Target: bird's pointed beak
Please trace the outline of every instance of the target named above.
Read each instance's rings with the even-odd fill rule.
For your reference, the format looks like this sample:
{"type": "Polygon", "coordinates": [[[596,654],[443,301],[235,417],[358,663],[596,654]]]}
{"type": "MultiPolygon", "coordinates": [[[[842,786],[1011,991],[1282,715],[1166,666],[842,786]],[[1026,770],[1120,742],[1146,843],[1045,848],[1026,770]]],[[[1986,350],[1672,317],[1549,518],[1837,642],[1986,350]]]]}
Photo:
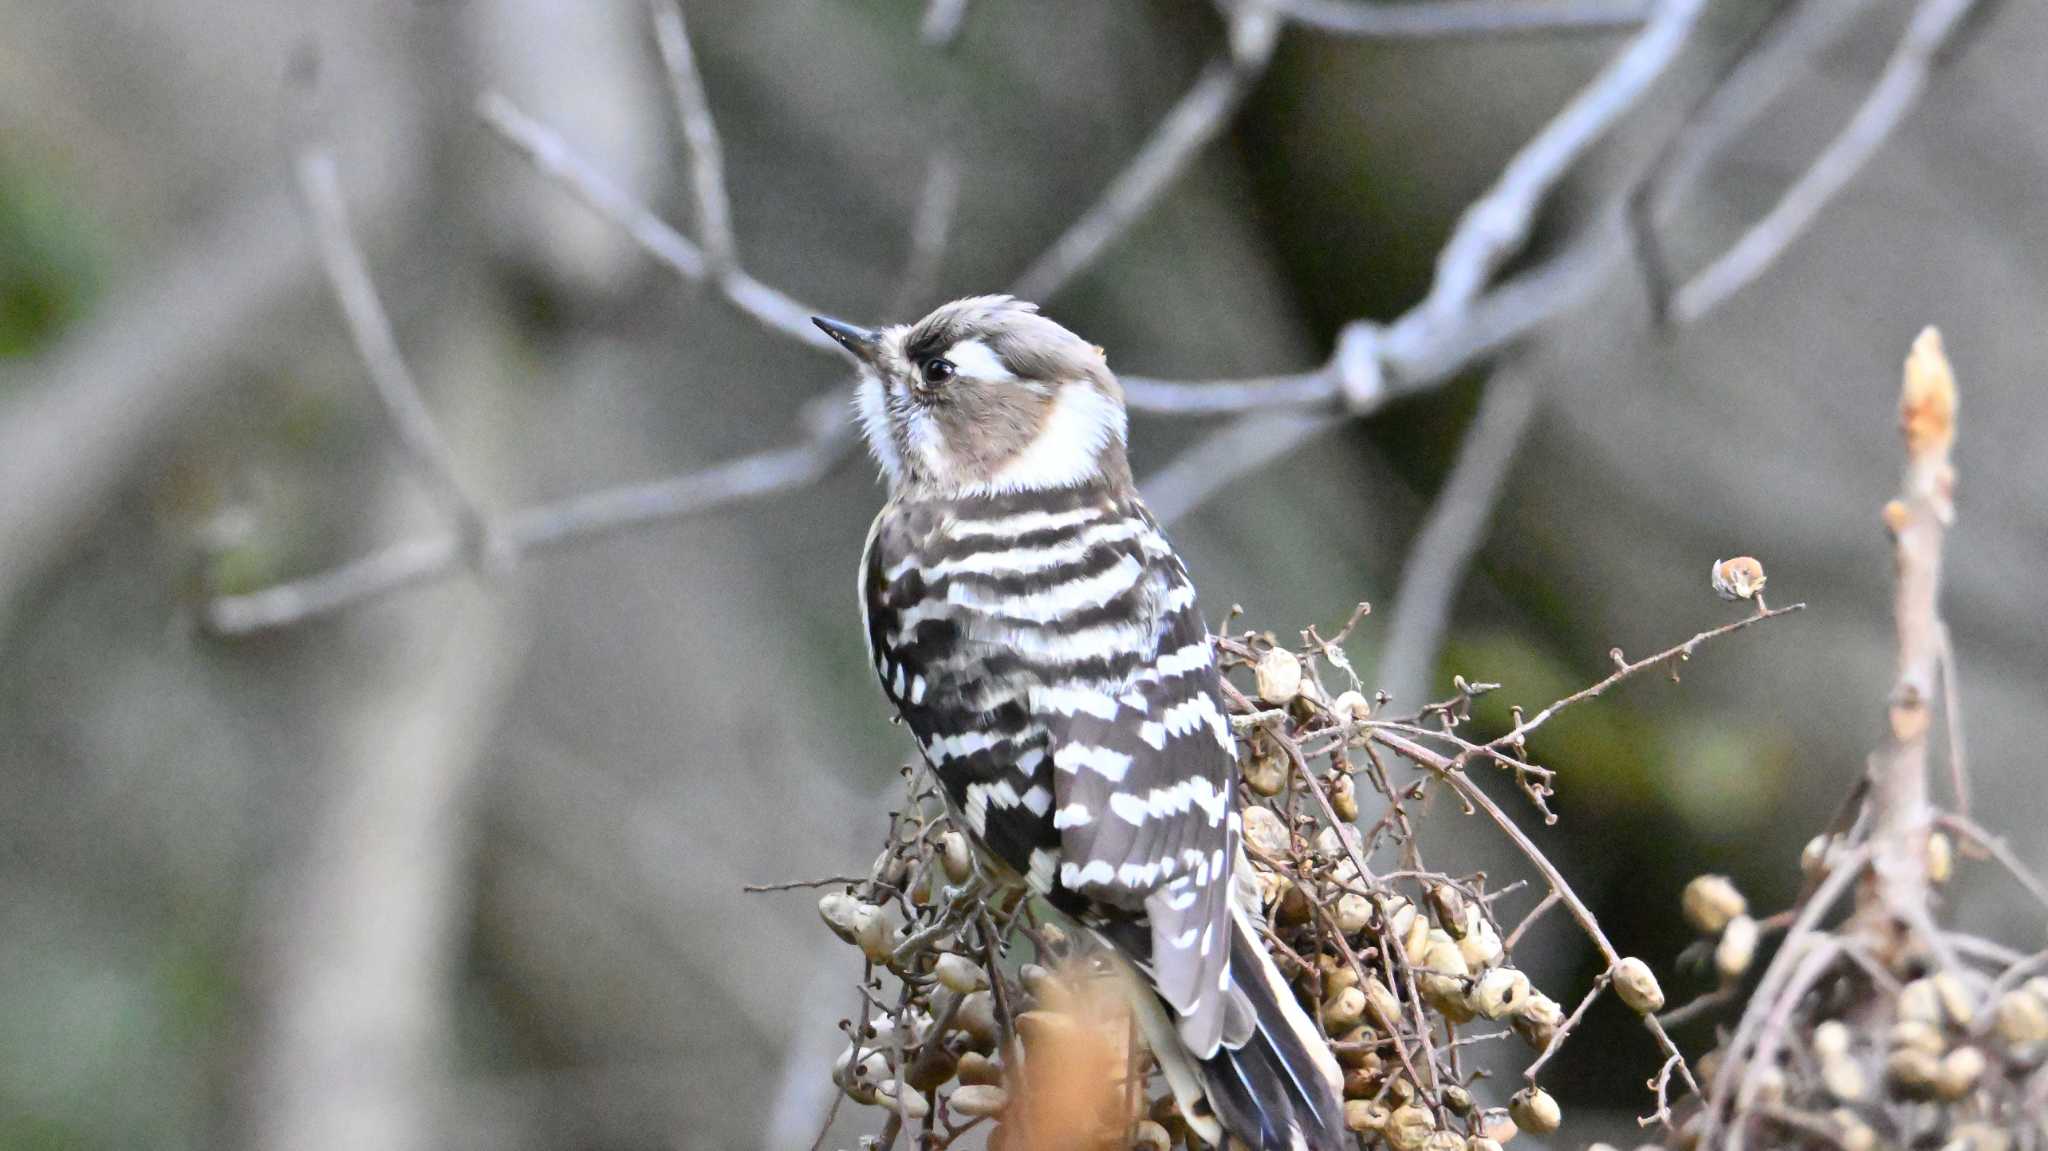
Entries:
{"type": "Polygon", "coordinates": [[[871,364],[880,345],[880,332],[822,316],[812,316],[813,323],[847,350],[855,359],[864,364],[871,364]]]}

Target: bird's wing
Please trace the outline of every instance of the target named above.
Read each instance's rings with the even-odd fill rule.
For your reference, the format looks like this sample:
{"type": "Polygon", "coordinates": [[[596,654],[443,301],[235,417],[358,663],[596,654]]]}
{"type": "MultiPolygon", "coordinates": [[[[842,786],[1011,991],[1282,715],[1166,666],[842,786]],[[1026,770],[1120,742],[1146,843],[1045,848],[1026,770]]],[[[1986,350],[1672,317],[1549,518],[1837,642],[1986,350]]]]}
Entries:
{"type": "Polygon", "coordinates": [[[1201,1058],[1213,1053],[1220,1037],[1239,1040],[1245,1025],[1229,1011],[1230,874],[1238,836],[1233,789],[1235,747],[1220,692],[1220,675],[1190,581],[1171,551],[1156,557],[1162,590],[1152,606],[1153,655],[1118,690],[1051,723],[1055,825],[1061,837],[1060,883],[1090,900],[1146,915],[1150,939],[1119,940],[1145,968],[1161,996],[1176,1010],[1183,1041],[1201,1058]]]}

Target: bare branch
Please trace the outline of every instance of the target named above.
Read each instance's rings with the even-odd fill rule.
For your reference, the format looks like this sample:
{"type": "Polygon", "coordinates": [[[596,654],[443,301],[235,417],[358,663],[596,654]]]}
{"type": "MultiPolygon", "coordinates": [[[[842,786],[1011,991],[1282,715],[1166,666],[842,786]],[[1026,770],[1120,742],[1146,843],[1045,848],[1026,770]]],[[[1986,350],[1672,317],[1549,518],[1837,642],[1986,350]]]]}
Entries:
{"type": "Polygon", "coordinates": [[[480,503],[459,479],[454,457],[428,409],[416,381],[399,348],[389,317],[373,284],[364,254],[352,232],[332,147],[324,140],[311,140],[300,147],[293,162],[297,184],[313,226],[323,270],[346,319],[356,349],[372,381],[378,401],[419,477],[431,488],[435,499],[457,524],[461,539],[480,554],[490,533],[489,521],[480,503]]]}
{"type": "Polygon", "coordinates": [[[922,22],[920,34],[923,42],[929,46],[940,47],[949,46],[956,39],[963,24],[968,4],[966,0],[929,0],[922,22]]]}
{"type": "MultiPolygon", "coordinates": [[[[545,175],[581,199],[586,205],[627,232],[645,251],[686,280],[699,283],[715,277],[703,250],[629,195],[575,152],[554,130],[528,116],[503,94],[488,91],[479,99],[478,112],[487,125],[545,175]]],[[[738,309],[773,332],[819,350],[838,354],[838,347],[809,321],[814,310],[736,268],[714,279],[721,294],[738,309]]]]}
{"type": "Polygon", "coordinates": [[[1393,613],[1380,661],[1380,687],[1396,700],[1422,699],[1465,571],[1484,539],[1507,475],[1537,407],[1536,382],[1526,369],[1511,365],[1496,372],[1459,450],[1457,462],[1408,553],[1393,602],[1393,613]]]}
{"type": "MultiPolygon", "coordinates": [[[[852,443],[851,428],[837,394],[814,407],[812,436],[794,447],[759,453],[700,470],[638,485],[616,487],[510,513],[501,520],[497,541],[508,564],[518,562],[530,553],[716,510],[731,504],[797,489],[815,483],[847,455],[852,443]]],[[[329,571],[248,594],[217,598],[208,605],[204,622],[219,635],[240,635],[301,622],[367,600],[443,580],[461,571],[464,552],[456,535],[444,533],[398,543],[329,571]]]]}
{"type": "Polygon", "coordinates": [[[1343,422],[1339,416],[1279,410],[1246,416],[1205,437],[1147,478],[1139,485],[1149,507],[1162,522],[1173,522],[1240,478],[1293,451],[1300,445],[1343,422]]]}
{"type": "Polygon", "coordinates": [[[1448,322],[1464,313],[1505,261],[1521,250],[1531,230],[1538,208],[1557,183],[1666,70],[1691,34],[1706,0],[1663,0],[1642,30],[1573,100],[1512,158],[1492,188],[1466,210],[1449,242],[1439,254],[1435,282],[1420,312],[1434,322],[1448,322]]]}
{"type": "Polygon", "coordinates": [[[722,146],[691,46],[680,0],[650,0],[652,19],[659,49],[690,154],[691,180],[701,247],[709,275],[719,279],[737,267],[736,244],[725,178],[722,146]]]}
{"type": "Polygon", "coordinates": [[[1327,33],[1368,38],[1439,38],[1551,32],[1602,31],[1641,25],[1653,8],[1652,0],[1426,0],[1408,3],[1367,3],[1354,0],[1281,0],[1280,9],[1290,21],[1327,33]]]}
{"type": "Polygon", "coordinates": [[[1103,196],[1018,278],[1012,290],[1022,298],[1044,301],[1088,267],[1136,221],[1222,131],[1264,69],[1266,52],[1248,61],[1224,59],[1211,62],[1126,167],[1116,176],[1103,196]]]}
{"type": "Polygon", "coordinates": [[[929,300],[935,291],[958,203],[960,188],[960,166],[950,154],[940,150],[930,158],[918,204],[911,226],[909,251],[890,310],[891,315],[906,315],[929,300]]]}
{"type": "Polygon", "coordinates": [[[1673,294],[1670,312],[1676,323],[1691,323],[1705,316],[1768,269],[1875,154],[1918,101],[1937,55],[1979,0],[1922,0],[1874,87],[1850,121],[1768,213],[1720,257],[1673,294]]]}

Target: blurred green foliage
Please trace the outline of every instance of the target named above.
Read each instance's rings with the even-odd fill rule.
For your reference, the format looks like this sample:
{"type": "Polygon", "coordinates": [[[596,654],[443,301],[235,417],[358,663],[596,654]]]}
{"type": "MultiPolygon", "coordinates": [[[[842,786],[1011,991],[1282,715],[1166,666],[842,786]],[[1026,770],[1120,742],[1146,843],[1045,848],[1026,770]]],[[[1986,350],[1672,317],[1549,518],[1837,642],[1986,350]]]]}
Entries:
{"type": "Polygon", "coordinates": [[[81,200],[68,189],[59,164],[12,155],[0,148],[0,359],[32,354],[85,312],[104,281],[105,261],[81,210],[81,200]]]}

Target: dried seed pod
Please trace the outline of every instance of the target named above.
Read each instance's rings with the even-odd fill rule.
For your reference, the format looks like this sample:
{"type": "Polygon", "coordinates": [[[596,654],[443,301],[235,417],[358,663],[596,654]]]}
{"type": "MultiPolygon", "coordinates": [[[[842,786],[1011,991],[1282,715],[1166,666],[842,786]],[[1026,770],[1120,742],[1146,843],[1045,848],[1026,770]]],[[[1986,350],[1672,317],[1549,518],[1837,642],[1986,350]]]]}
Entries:
{"type": "Polygon", "coordinates": [[[1432,930],[1428,936],[1417,973],[1417,988],[1433,1008],[1454,1022],[1464,1022],[1473,1017],[1473,1011],[1466,1001],[1465,995],[1469,971],[1455,942],[1440,930],[1432,930]]]}
{"type": "Polygon", "coordinates": [[[1000,1086],[985,1084],[960,1086],[948,1098],[948,1108],[955,1112],[972,1117],[990,1117],[1000,1114],[1008,1103],[1007,1092],[1000,1086]]]}
{"type": "Polygon", "coordinates": [[[1372,1101],[1361,1099],[1346,1100],[1344,1107],[1346,1128],[1354,1132],[1367,1133],[1383,1131],[1388,1123],[1391,1113],[1384,1105],[1372,1101]]]}
{"type": "Polygon", "coordinates": [[[1839,1020],[1828,1020],[1817,1025],[1814,1030],[1812,1044],[1816,1053],[1823,1057],[1834,1057],[1845,1056],[1850,1052],[1852,1036],[1848,1027],[1839,1020]]]}
{"type": "Polygon", "coordinates": [[[1714,957],[1716,969],[1724,980],[1732,981],[1741,978],[1753,961],[1760,934],[1756,921],[1746,915],[1738,915],[1728,921],[1715,948],[1714,957]]]}
{"type": "Polygon", "coordinates": [[[1729,559],[1716,561],[1711,570],[1711,582],[1713,589],[1721,598],[1729,600],[1749,600],[1762,591],[1766,582],[1766,576],[1760,561],[1751,556],[1739,556],[1729,559]]]}
{"type": "Polygon", "coordinates": [[[1993,1030],[2005,1044],[2015,1047],[2048,1042],[2048,1004],[2025,986],[2004,992],[1993,1006],[1993,1030]]]}
{"type": "Polygon", "coordinates": [[[873,1104],[878,1101],[877,1086],[887,1078],[890,1069],[887,1054],[879,1049],[867,1049],[856,1063],[854,1047],[848,1047],[836,1060],[832,1074],[833,1081],[851,1098],[863,1104],[873,1104]]]}
{"type": "Polygon", "coordinates": [[[1976,1009],[1975,998],[1961,979],[1951,971],[1941,971],[1929,977],[1944,1017],[1948,1024],[1960,1029],[1969,1029],[1974,1021],[1976,1009]]]}
{"type": "Polygon", "coordinates": [[[1496,1139],[1481,1135],[1467,1141],[1467,1151],[1504,1151],[1502,1143],[1496,1139]]]}
{"type": "Polygon", "coordinates": [[[1367,1002],[1364,994],[1358,987],[1349,987],[1338,992],[1322,1003],[1321,1016],[1326,1029],[1332,1032],[1342,1031],[1357,1025],[1363,1017],[1367,1002]]]}
{"type": "Polygon", "coordinates": [[[1292,651],[1278,647],[1267,650],[1259,657],[1254,668],[1256,694],[1261,701],[1273,705],[1285,705],[1300,693],[1302,682],[1302,670],[1299,658],[1292,651]]]}
{"type": "Polygon", "coordinates": [[[1074,992],[1065,982],[1045,967],[1032,963],[1025,963],[1019,969],[1019,982],[1041,1009],[1065,1012],[1074,1008],[1074,992]]]}
{"type": "Polygon", "coordinates": [[[1377,1072],[1382,1066],[1381,1056],[1370,1046],[1375,1037],[1366,1025],[1360,1025],[1343,1034],[1337,1042],[1345,1046],[1337,1047],[1335,1054],[1340,1064],[1347,1068],[1370,1068],[1377,1072]]]}
{"type": "Polygon", "coordinates": [[[965,882],[974,873],[970,846],[965,836],[957,831],[947,831],[940,836],[940,856],[943,867],[950,881],[956,884],[965,882]]]}
{"type": "Polygon", "coordinates": [[[1003,1072],[1000,1064],[991,1057],[975,1051],[968,1051],[959,1056],[955,1075],[963,1085],[981,1085],[1000,1084],[1003,1080],[1003,1072]]]}
{"type": "Polygon", "coordinates": [[[1938,1027],[1916,1019],[1902,1019],[1892,1025],[1888,1033],[1888,1044],[1893,1049],[1916,1049],[1939,1057],[1947,1048],[1947,1043],[1938,1027]]]}
{"type": "Polygon", "coordinates": [[[1375,1096],[1384,1080],[1383,1070],[1370,1070],[1360,1067],[1348,1070],[1344,1075],[1341,1094],[1347,1099],[1366,1099],[1375,1096]]]}
{"type": "Polygon", "coordinates": [[[885,965],[893,959],[895,949],[901,941],[899,934],[904,922],[901,910],[893,902],[877,905],[865,905],[855,915],[855,941],[869,961],[885,965]]]}
{"type": "Polygon", "coordinates": [[[1468,927],[1467,906],[1462,894],[1448,882],[1431,885],[1426,894],[1437,923],[1453,940],[1462,940],[1468,927]]]}
{"type": "Polygon", "coordinates": [[[1339,896],[1335,904],[1334,916],[1338,929],[1346,935],[1354,935],[1367,927],[1373,917],[1370,902],[1359,894],[1347,892],[1339,896]]]}
{"type": "Polygon", "coordinates": [[[1428,951],[1432,934],[1436,930],[1431,927],[1429,918],[1418,913],[1402,937],[1403,951],[1411,963],[1420,962],[1420,958],[1428,951]]]}
{"type": "Polygon", "coordinates": [[[1457,1115],[1462,1116],[1468,1115],[1473,1109],[1473,1101],[1468,1089],[1452,1083],[1442,1088],[1441,1097],[1444,1106],[1457,1115]]]}
{"type": "Polygon", "coordinates": [[[1538,1135],[1545,1135],[1555,1132],[1561,1124],[1561,1109],[1553,1097],[1540,1087],[1530,1086],[1514,1094],[1509,1101],[1509,1112],[1519,1128],[1538,1135]]]}
{"type": "Polygon", "coordinates": [[[1888,1055],[1885,1065],[1885,1078],[1895,1094],[1907,1099],[1925,1101],[1934,1099],[1937,1079],[1940,1073],[1940,1061],[1935,1055],[1915,1047],[1895,1049],[1888,1055]]]}
{"type": "Polygon", "coordinates": [[[907,1119],[921,1120],[930,1113],[930,1103],[926,1096],[913,1089],[906,1089],[897,1080],[889,1080],[878,1085],[876,1090],[880,1105],[892,1109],[900,1109],[907,1119]]]}
{"type": "Polygon", "coordinates": [[[1366,1000],[1366,1020],[1375,1027],[1385,1030],[1397,1027],[1403,1016],[1402,1006],[1398,998],[1379,977],[1375,976],[1365,980],[1360,986],[1366,1000]]]}
{"type": "Polygon", "coordinates": [[[1517,1137],[1519,1129],[1506,1109],[1494,1108],[1483,1113],[1481,1120],[1481,1132],[1483,1136],[1500,1144],[1507,1144],[1517,1137]]]}
{"type": "Polygon", "coordinates": [[[1131,1151],[1170,1151],[1173,1140],[1166,1128],[1158,1122],[1147,1119],[1138,1122],[1133,1129],[1131,1151]]]}
{"type": "Polygon", "coordinates": [[[1465,1000],[1466,1005],[1473,1011],[1489,1020],[1500,1020],[1515,1012],[1530,993],[1530,982],[1523,973],[1511,967],[1499,967],[1490,970],[1473,982],[1465,1000]]]}
{"type": "Polygon", "coordinates": [[[1425,1108],[1404,1104],[1391,1112],[1381,1130],[1383,1138],[1394,1151],[1423,1151],[1429,1137],[1435,1130],[1434,1116],[1425,1108]]]}
{"type": "Polygon", "coordinates": [[[1287,766],[1279,757],[1268,754],[1255,754],[1244,766],[1242,772],[1243,779],[1255,794],[1268,798],[1280,795],[1285,790],[1287,779],[1287,766]]]}
{"type": "Polygon", "coordinates": [[[1371,714],[1370,703],[1363,694],[1355,690],[1348,690],[1339,694],[1331,704],[1331,710],[1339,719],[1362,723],[1368,720],[1371,714]]]}
{"type": "Polygon", "coordinates": [[[1413,1080],[1404,1075],[1396,1078],[1387,1085],[1386,1100],[1395,1108],[1413,1103],[1418,1093],[1416,1085],[1413,1080]]]}
{"type": "Polygon", "coordinates": [[[1951,1103],[1961,1101],[1975,1090],[1987,1066],[1987,1059],[1977,1047],[1963,1046],[1955,1049],[1941,1059],[1934,1081],[1935,1094],[1942,1100],[1951,1103]]]}
{"type": "Polygon", "coordinates": [[[1635,957],[1624,957],[1612,970],[1613,983],[1620,999],[1632,1010],[1639,1014],[1653,1014],[1663,1008],[1665,997],[1652,971],[1643,961],[1635,957]]]}
{"type": "Polygon", "coordinates": [[[1383,929],[1386,934],[1398,939],[1406,939],[1418,918],[1417,910],[1404,896],[1392,895],[1383,898],[1380,905],[1383,929]]]}
{"type": "Polygon", "coordinates": [[[1938,1028],[1944,1023],[1944,1014],[1940,995],[1931,978],[1924,977],[1907,982],[1898,995],[1896,1008],[1898,1018],[1903,1021],[1915,1022],[1938,1028]]]}
{"type": "Polygon", "coordinates": [[[1325,997],[1345,988],[1358,986],[1360,981],[1358,970],[1350,964],[1329,955],[1318,956],[1317,963],[1325,997]]]}
{"type": "Polygon", "coordinates": [[[1468,1151],[1468,1141],[1461,1135],[1452,1131],[1440,1130],[1431,1134],[1424,1142],[1424,1151],[1468,1151]]]}
{"type": "Polygon", "coordinates": [[[953,1019],[953,1027],[966,1035],[975,1050],[986,1052],[993,1049],[999,1037],[992,993],[986,990],[978,990],[963,996],[953,1019]]]}
{"type": "Polygon", "coordinates": [[[822,920],[834,934],[849,944],[857,944],[856,930],[861,910],[867,905],[855,897],[844,892],[830,892],[820,898],[818,908],[822,920]]]}
{"type": "Polygon", "coordinates": [[[1855,1112],[1846,1108],[1839,1108],[1829,1113],[1829,1120],[1842,1151],[1874,1151],[1881,1145],[1878,1133],[1855,1112]]]}
{"type": "Polygon", "coordinates": [[[903,1074],[903,1079],[918,1091],[927,1094],[952,1080],[957,1073],[958,1059],[945,1045],[938,1043],[922,1043],[903,1074]]]}
{"type": "Polygon", "coordinates": [[[1937,885],[1946,884],[1953,874],[1954,855],[1952,842],[1947,835],[1936,830],[1929,835],[1926,846],[1926,866],[1929,880],[1937,885]]]}
{"type": "Polygon", "coordinates": [[[1720,933],[1734,919],[1747,913],[1747,901],[1727,876],[1709,874],[1696,877],[1683,890],[1681,901],[1683,915],[1689,924],[1702,935],[1712,936],[1720,933]]]}
{"type": "Polygon", "coordinates": [[[1280,926],[1294,927],[1307,923],[1313,916],[1314,908],[1306,893],[1297,885],[1289,883],[1281,892],[1275,912],[1275,920],[1280,926]]]}
{"type": "Polygon", "coordinates": [[[1468,921],[1465,934],[1458,942],[1460,952],[1472,970],[1477,970],[1497,964],[1504,958],[1505,952],[1502,940],[1494,925],[1479,915],[1476,908],[1468,908],[1468,921]]]}
{"type": "Polygon", "coordinates": [[[1556,1001],[1541,993],[1532,991],[1509,1021],[1511,1028],[1532,1047],[1540,1051],[1548,1048],[1565,1019],[1561,1006],[1556,1001]]]}
{"type": "Polygon", "coordinates": [[[962,995],[988,986],[987,974],[980,965],[957,953],[944,953],[939,956],[935,964],[933,974],[938,983],[949,990],[962,995]]]}
{"type": "Polygon", "coordinates": [[[1327,785],[1328,797],[1334,813],[1339,820],[1349,823],[1356,821],[1359,816],[1359,807],[1354,786],[1350,776],[1339,773],[1328,776],[1327,785]]]}
{"type": "Polygon", "coordinates": [[[1291,835],[1280,816],[1271,809],[1260,805],[1247,805],[1241,814],[1242,832],[1246,845],[1271,858],[1286,858],[1291,852],[1291,835]]]}
{"type": "Polygon", "coordinates": [[[1820,1062],[1821,1084],[1835,1100],[1843,1104],[1864,1101],[1869,1095],[1869,1084],[1861,1064],[1845,1055],[1822,1055],[1820,1062]]]}

